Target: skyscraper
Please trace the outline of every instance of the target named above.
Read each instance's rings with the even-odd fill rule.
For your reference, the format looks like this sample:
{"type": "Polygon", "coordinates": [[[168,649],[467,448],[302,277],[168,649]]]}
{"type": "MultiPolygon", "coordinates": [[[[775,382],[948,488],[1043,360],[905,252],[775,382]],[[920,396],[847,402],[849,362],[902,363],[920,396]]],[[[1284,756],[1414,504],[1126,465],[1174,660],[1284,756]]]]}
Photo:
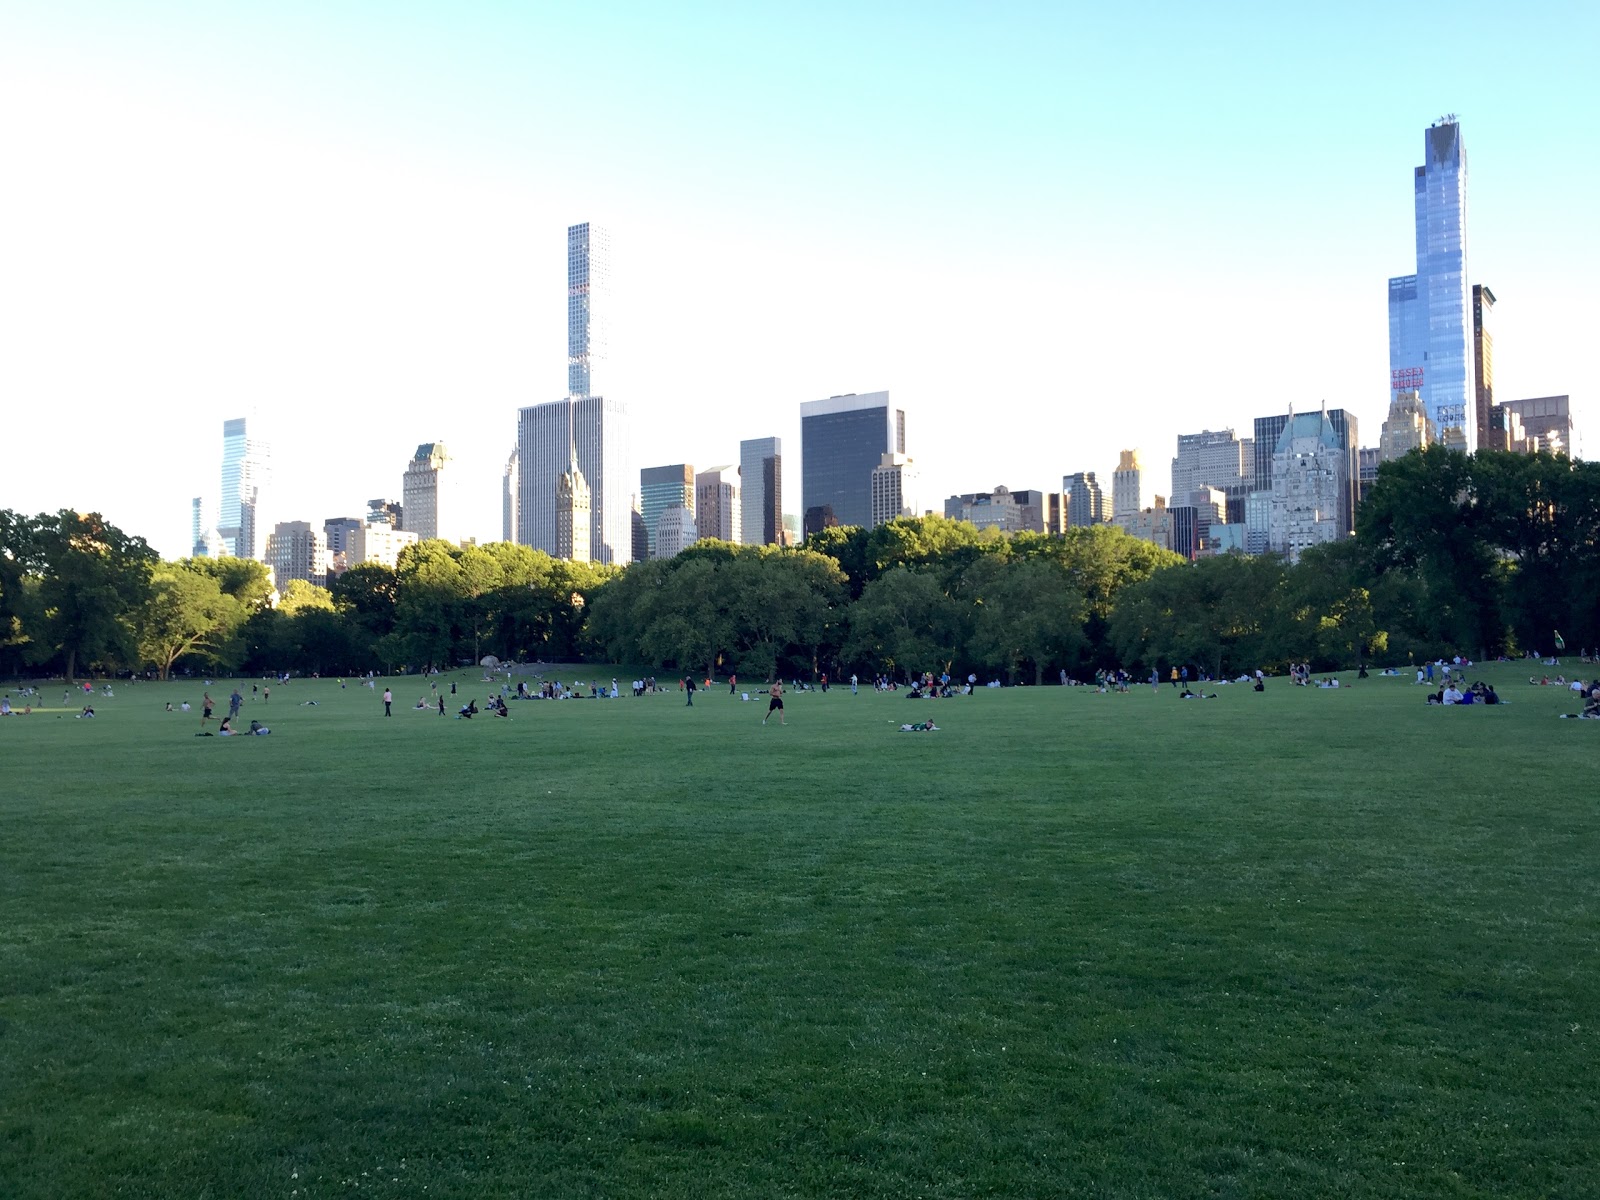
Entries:
{"type": "Polygon", "coordinates": [[[282,594],[290,580],[297,579],[322,587],[327,583],[330,555],[325,531],[315,529],[306,521],[278,522],[267,539],[265,560],[271,570],[274,588],[282,594]]]}
{"type": "Polygon", "coordinates": [[[886,453],[905,454],[905,411],[891,407],[887,390],[864,394],[849,394],[801,404],[802,504],[807,514],[806,533],[813,532],[812,511],[816,510],[818,521],[869,527],[872,515],[872,474],[886,453]]]}
{"type": "Polygon", "coordinates": [[[741,542],[742,520],[738,469],[730,464],[711,468],[696,473],[694,479],[695,502],[693,512],[699,538],[711,538],[736,543],[741,542]]]}
{"type": "Polygon", "coordinates": [[[575,448],[570,452],[568,467],[558,479],[556,504],[557,520],[557,558],[578,562],[590,561],[591,491],[580,469],[575,448]]]}
{"type": "Polygon", "coordinates": [[[261,559],[267,531],[264,514],[264,505],[270,481],[270,449],[260,438],[251,436],[247,428],[247,417],[224,420],[221,500],[218,515],[218,530],[226,554],[247,559],[261,559]]]}
{"type": "Polygon", "coordinates": [[[740,441],[740,469],[742,542],[751,545],[771,545],[780,543],[783,526],[781,481],[782,469],[781,444],[780,438],[773,437],[740,441]]]}
{"type": "Polygon", "coordinates": [[[402,492],[403,528],[418,534],[419,540],[444,537],[448,540],[460,535],[453,527],[457,517],[452,500],[450,480],[444,468],[449,458],[442,442],[420,444],[403,473],[402,492]]]}
{"type": "Polygon", "coordinates": [[[1103,492],[1097,481],[1095,472],[1077,472],[1063,478],[1063,490],[1068,496],[1067,521],[1068,527],[1086,527],[1103,523],[1107,517],[1103,492]]]}
{"type": "Polygon", "coordinates": [[[518,507],[520,496],[519,463],[517,447],[514,445],[508,458],[503,475],[502,518],[502,540],[506,542],[516,542],[519,522],[518,507]]]}
{"type": "Polygon", "coordinates": [[[591,494],[589,560],[597,563],[622,565],[632,561],[632,495],[626,406],[601,396],[573,397],[519,409],[517,452],[519,483],[517,542],[555,555],[557,551],[557,490],[562,475],[568,471],[575,446],[577,463],[591,494]]]}
{"type": "Polygon", "coordinates": [[[517,541],[554,555],[558,553],[558,492],[574,461],[590,492],[589,561],[622,566],[633,560],[633,502],[627,407],[619,400],[605,398],[597,389],[606,357],[606,326],[609,304],[609,240],[601,228],[585,223],[568,227],[568,374],[566,399],[519,409],[517,445],[517,541]]]}
{"type": "Polygon", "coordinates": [[[607,329],[610,313],[610,249],[608,233],[601,227],[586,222],[568,227],[568,394],[574,398],[601,394],[607,355],[607,329]]]}
{"type": "Polygon", "coordinates": [[[1172,505],[1186,504],[1196,488],[1217,487],[1232,495],[1247,487],[1254,470],[1254,455],[1259,453],[1259,433],[1256,440],[1236,438],[1234,429],[1221,430],[1179,435],[1177,439],[1177,455],[1171,460],[1170,497],[1172,505]]]}
{"type": "MultiPolygon", "coordinates": [[[[689,463],[644,468],[640,474],[640,509],[646,532],[649,557],[657,557],[657,527],[662,513],[672,506],[680,506],[686,509],[691,523],[695,515],[695,471],[689,463]]],[[[682,517],[674,517],[677,527],[682,528],[682,517]]]]}
{"type": "Polygon", "coordinates": [[[918,515],[916,493],[919,475],[911,458],[901,453],[886,453],[881,456],[879,465],[872,471],[870,479],[871,495],[871,527],[876,527],[900,517],[918,515]]]}
{"type": "Polygon", "coordinates": [[[1488,286],[1475,284],[1472,288],[1474,387],[1474,420],[1477,426],[1477,446],[1486,449],[1507,449],[1503,427],[1500,437],[1496,438],[1492,429],[1494,409],[1493,386],[1492,323],[1491,314],[1496,298],[1488,286]]]}
{"type": "Polygon", "coordinates": [[[1425,133],[1425,163],[1414,170],[1413,187],[1416,254],[1416,273],[1388,280],[1389,303],[1391,391],[1420,390],[1427,414],[1444,441],[1463,440],[1468,451],[1476,448],[1479,427],[1476,415],[1471,292],[1467,277],[1467,162],[1459,124],[1452,114],[1431,125],[1425,133]]]}
{"type": "MultiPolygon", "coordinates": [[[[1340,536],[1345,536],[1354,531],[1355,509],[1360,497],[1359,424],[1354,414],[1342,408],[1325,409],[1324,415],[1334,431],[1338,444],[1344,451],[1348,461],[1340,466],[1340,493],[1345,506],[1342,517],[1343,531],[1340,536]]],[[[1272,489],[1276,454],[1282,432],[1291,422],[1291,414],[1254,418],[1253,470],[1253,490],[1268,491],[1272,489]]]]}
{"type": "Polygon", "coordinates": [[[1274,451],[1269,548],[1294,563],[1309,546],[1338,540],[1348,535],[1345,515],[1351,506],[1347,490],[1351,482],[1343,475],[1350,456],[1325,412],[1292,414],[1280,432],[1274,451]]]}
{"type": "Polygon", "coordinates": [[[192,499],[192,520],[191,555],[195,557],[206,557],[205,532],[206,528],[204,520],[203,498],[197,496],[192,499]]]}
{"type": "Polygon", "coordinates": [[[1143,508],[1142,474],[1141,461],[1137,450],[1123,450],[1120,455],[1119,464],[1113,475],[1113,491],[1112,520],[1118,520],[1138,514],[1143,508]]]}

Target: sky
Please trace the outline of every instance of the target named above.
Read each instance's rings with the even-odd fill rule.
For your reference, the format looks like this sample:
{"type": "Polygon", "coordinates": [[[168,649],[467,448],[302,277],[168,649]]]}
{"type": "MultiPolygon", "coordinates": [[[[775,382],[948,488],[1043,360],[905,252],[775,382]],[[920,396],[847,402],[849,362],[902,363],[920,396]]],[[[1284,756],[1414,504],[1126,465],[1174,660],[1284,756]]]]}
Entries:
{"type": "Polygon", "coordinates": [[[1589,3],[1095,5],[1010,3],[576,4],[330,0],[260,4],[7,0],[0,35],[0,509],[97,511],[171,558],[189,553],[190,498],[217,502],[223,419],[253,413],[274,444],[272,519],[325,520],[393,495],[418,443],[444,441],[466,497],[465,535],[500,537],[500,479],[520,406],[561,398],[565,388],[565,227],[590,220],[611,229],[614,306],[606,390],[631,408],[635,465],[736,463],[741,438],[782,437],[786,511],[800,512],[800,402],[886,388],[906,419],[924,509],[957,492],[1054,487],[1078,469],[1109,475],[1122,448],[1140,449],[1148,492],[1165,492],[1175,436],[1325,404],[1354,411],[1371,446],[1388,407],[1386,278],[1415,270],[1410,180],[1430,121],[1457,113],[1469,159],[1469,276],[1494,290],[1496,397],[1571,394],[1580,434],[1600,439],[1600,242],[1597,238],[1600,7],[1589,3]]]}

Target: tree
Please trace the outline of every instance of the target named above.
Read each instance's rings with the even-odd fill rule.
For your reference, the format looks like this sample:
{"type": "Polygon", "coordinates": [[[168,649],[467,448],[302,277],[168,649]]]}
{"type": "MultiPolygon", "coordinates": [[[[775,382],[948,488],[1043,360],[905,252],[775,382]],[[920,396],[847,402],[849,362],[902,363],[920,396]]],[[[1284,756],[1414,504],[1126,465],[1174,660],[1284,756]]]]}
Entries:
{"type": "Polygon", "coordinates": [[[286,583],[277,606],[279,612],[290,617],[309,611],[319,611],[334,612],[335,604],[330,590],[301,579],[291,579],[286,583]]]}
{"type": "Polygon", "coordinates": [[[0,510],[0,674],[8,667],[19,665],[31,640],[30,626],[36,618],[37,579],[29,575],[27,565],[31,555],[32,524],[27,517],[10,510],[0,510]]]}
{"type": "Polygon", "coordinates": [[[217,663],[238,654],[237,634],[245,619],[244,608],[237,599],[223,593],[215,576],[179,564],[163,564],[153,571],[150,594],[135,618],[140,659],[156,668],[161,679],[168,679],[173,665],[184,656],[193,654],[217,663]]]}
{"type": "Polygon", "coordinates": [[[948,667],[957,649],[966,641],[967,610],[944,593],[934,575],[898,566],[868,584],[848,613],[849,633],[842,652],[846,659],[906,671],[948,667]]]}
{"type": "Polygon", "coordinates": [[[142,538],[130,536],[104,521],[99,514],[80,514],[63,509],[55,515],[42,514],[32,520],[24,567],[37,577],[42,617],[38,639],[62,656],[64,675],[70,684],[80,663],[120,666],[136,660],[138,652],[133,620],[151,592],[151,571],[160,559],[142,538]]]}
{"type": "Polygon", "coordinates": [[[1004,671],[1010,683],[1024,663],[1032,663],[1035,686],[1041,683],[1045,666],[1072,662],[1086,642],[1083,627],[1088,614],[1084,598],[1076,591],[1064,566],[1045,557],[1006,562],[997,557],[976,563],[969,570],[968,588],[976,608],[970,647],[976,660],[1004,671]]]}
{"type": "Polygon", "coordinates": [[[1405,571],[1425,581],[1428,605],[1419,615],[1426,626],[1417,632],[1440,652],[1465,651],[1483,656],[1499,651],[1506,644],[1506,628],[1502,615],[1502,594],[1510,564],[1498,551],[1489,532],[1492,523],[1474,484],[1474,462],[1465,454],[1432,445],[1380,466],[1378,479],[1357,513],[1358,538],[1371,555],[1376,571],[1405,571]]]}
{"type": "Polygon", "coordinates": [[[1247,557],[1232,553],[1164,569],[1122,590],[1107,628],[1111,647],[1125,665],[1153,668],[1193,663],[1219,676],[1300,657],[1282,641],[1285,567],[1277,556],[1247,557]]]}
{"type": "Polygon", "coordinates": [[[181,561],[188,569],[214,577],[223,593],[239,601],[249,615],[267,609],[271,603],[273,588],[271,574],[267,566],[259,561],[228,556],[214,558],[198,557],[181,561]]]}

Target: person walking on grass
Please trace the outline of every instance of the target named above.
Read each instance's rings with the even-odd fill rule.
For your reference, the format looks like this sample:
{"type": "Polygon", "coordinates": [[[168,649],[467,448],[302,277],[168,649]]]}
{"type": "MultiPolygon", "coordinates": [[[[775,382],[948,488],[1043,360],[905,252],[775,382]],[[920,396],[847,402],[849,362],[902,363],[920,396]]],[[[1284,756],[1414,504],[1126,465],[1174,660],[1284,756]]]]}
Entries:
{"type": "Polygon", "coordinates": [[[392,691],[386,686],[383,696],[383,700],[386,718],[392,716],[392,691]]]}
{"type": "Polygon", "coordinates": [[[692,675],[684,677],[683,686],[687,696],[686,707],[692,707],[693,701],[693,696],[696,690],[696,682],[692,675]]]}
{"type": "Polygon", "coordinates": [[[786,725],[782,695],[781,681],[775,679],[769,689],[769,710],[762,722],[763,726],[767,725],[768,720],[774,711],[779,715],[780,725],[786,725]]]}

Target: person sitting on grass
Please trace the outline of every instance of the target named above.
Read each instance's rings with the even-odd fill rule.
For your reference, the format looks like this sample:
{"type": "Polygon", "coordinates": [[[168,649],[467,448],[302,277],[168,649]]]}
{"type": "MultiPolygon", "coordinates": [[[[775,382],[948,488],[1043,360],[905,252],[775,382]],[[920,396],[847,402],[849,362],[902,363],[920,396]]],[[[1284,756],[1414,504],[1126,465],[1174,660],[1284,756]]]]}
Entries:
{"type": "Polygon", "coordinates": [[[218,736],[226,737],[233,736],[235,732],[231,724],[232,717],[224,717],[219,725],[218,736]]]}
{"type": "Polygon", "coordinates": [[[90,718],[95,718],[95,712],[92,705],[86,705],[81,712],[77,715],[77,719],[90,718]]]}
{"type": "Polygon", "coordinates": [[[476,715],[480,711],[477,706],[474,697],[467,704],[461,708],[458,714],[458,718],[465,718],[470,719],[476,715]]]}
{"type": "Polygon", "coordinates": [[[270,734],[271,730],[261,724],[259,720],[251,720],[248,731],[249,735],[261,736],[270,734]]]}

